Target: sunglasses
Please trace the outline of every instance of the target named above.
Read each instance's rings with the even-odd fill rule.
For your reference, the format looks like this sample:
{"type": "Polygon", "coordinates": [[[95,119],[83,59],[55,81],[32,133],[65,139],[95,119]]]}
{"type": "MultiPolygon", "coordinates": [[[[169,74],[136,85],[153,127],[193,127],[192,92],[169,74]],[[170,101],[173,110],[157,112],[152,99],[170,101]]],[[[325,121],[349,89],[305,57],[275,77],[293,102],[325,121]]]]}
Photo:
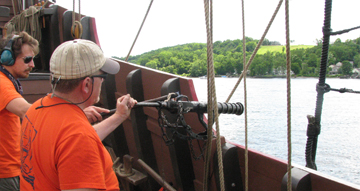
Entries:
{"type": "Polygon", "coordinates": [[[91,76],[92,78],[97,77],[103,78],[105,80],[107,78],[107,74],[101,74],[99,75],[93,75],[91,76]]]}
{"type": "Polygon", "coordinates": [[[25,56],[27,57],[23,57],[24,63],[27,64],[31,62],[34,58],[35,57],[29,56],[25,56]]]}

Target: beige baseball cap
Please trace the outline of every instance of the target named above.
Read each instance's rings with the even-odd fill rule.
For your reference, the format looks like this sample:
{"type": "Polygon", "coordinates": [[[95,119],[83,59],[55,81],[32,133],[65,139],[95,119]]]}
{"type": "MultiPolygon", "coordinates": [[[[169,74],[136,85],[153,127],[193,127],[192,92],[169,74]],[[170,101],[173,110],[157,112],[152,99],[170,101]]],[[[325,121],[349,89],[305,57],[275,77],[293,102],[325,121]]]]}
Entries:
{"type": "Polygon", "coordinates": [[[50,60],[50,71],[53,78],[70,79],[78,79],[84,77],[89,76],[100,70],[106,73],[110,74],[114,74],[118,73],[120,69],[120,65],[115,61],[111,59],[104,56],[103,52],[99,46],[93,42],[88,40],[80,39],[75,40],[67,41],[58,46],[53,53],[50,60]]]}

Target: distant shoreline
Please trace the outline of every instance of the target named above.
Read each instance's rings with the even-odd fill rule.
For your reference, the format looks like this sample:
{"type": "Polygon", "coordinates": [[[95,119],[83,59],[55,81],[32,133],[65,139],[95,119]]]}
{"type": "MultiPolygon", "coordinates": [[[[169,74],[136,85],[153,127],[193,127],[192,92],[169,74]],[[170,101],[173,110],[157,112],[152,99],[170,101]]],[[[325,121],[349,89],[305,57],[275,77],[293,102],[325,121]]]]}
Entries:
{"type": "MultiPolygon", "coordinates": [[[[286,78],[286,76],[247,76],[247,78],[256,78],[263,79],[270,78],[268,79],[273,78],[286,78]]],[[[329,78],[344,79],[360,79],[360,78],[343,77],[335,76],[328,76],[325,78],[329,78]]],[[[215,76],[215,78],[239,78],[239,76],[215,76]]],[[[317,79],[319,77],[314,77],[308,76],[310,77],[302,76],[293,76],[290,78],[313,78],[317,79]]],[[[191,78],[195,78],[206,79],[206,77],[202,76],[198,76],[200,77],[189,77],[191,78]]]]}

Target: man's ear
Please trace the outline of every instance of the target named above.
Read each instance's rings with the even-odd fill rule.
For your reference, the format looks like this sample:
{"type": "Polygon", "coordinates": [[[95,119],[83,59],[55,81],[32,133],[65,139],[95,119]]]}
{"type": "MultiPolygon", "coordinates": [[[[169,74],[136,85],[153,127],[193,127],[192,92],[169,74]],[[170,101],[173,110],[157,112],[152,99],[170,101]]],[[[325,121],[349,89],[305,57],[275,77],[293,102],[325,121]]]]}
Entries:
{"type": "Polygon", "coordinates": [[[81,91],[85,93],[86,93],[86,94],[90,92],[92,87],[91,88],[92,80],[91,81],[90,77],[87,77],[82,81],[81,86],[82,84],[81,91]]]}

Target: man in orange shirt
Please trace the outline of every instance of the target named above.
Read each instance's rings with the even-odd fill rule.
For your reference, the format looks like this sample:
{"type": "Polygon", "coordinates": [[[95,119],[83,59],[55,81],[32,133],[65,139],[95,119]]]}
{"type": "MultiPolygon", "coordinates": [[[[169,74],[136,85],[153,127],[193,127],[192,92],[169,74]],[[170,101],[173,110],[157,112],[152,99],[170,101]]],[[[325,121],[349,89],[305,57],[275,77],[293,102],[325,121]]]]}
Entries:
{"type": "Polygon", "coordinates": [[[100,47],[91,41],[79,39],[62,43],[54,52],[50,61],[50,70],[52,77],[52,93],[38,100],[30,107],[25,116],[22,124],[21,149],[21,175],[20,184],[21,190],[44,190],[48,191],[59,190],[80,190],[84,191],[97,190],[119,190],[118,180],[112,168],[113,163],[110,156],[101,141],[127,118],[130,114],[131,109],[137,102],[128,95],[120,97],[117,101],[116,111],[113,115],[92,127],[82,109],[99,101],[99,97],[102,83],[107,74],[116,74],[120,69],[120,65],[116,62],[105,57],[100,47]]]}
{"type": "MultiPolygon", "coordinates": [[[[27,78],[30,72],[35,66],[33,59],[39,52],[38,41],[25,32],[21,32],[17,35],[11,34],[5,39],[1,39],[0,44],[0,191],[14,191],[19,190],[20,162],[20,120],[31,105],[22,96],[22,87],[18,79],[21,78],[27,78]]],[[[88,119],[91,122],[101,121],[102,119],[100,112],[110,112],[107,109],[91,106],[84,109],[88,119]]]]}
{"type": "Polygon", "coordinates": [[[38,41],[25,32],[22,32],[18,35],[11,35],[6,39],[2,39],[0,46],[0,94],[0,190],[10,191],[19,190],[20,160],[20,121],[19,117],[23,117],[30,105],[21,95],[23,90],[18,79],[21,78],[27,78],[34,65],[33,58],[39,51],[38,46],[38,41]]]}

